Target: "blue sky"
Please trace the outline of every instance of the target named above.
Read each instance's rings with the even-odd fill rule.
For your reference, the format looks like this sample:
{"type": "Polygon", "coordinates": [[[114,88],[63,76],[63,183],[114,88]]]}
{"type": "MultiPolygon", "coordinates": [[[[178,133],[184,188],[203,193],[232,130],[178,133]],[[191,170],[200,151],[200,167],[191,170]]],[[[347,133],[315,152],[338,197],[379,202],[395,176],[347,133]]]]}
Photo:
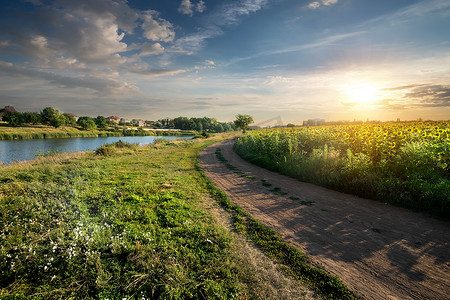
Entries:
{"type": "Polygon", "coordinates": [[[162,1],[150,0],[5,0],[0,6],[0,106],[13,105],[20,111],[38,111],[47,106],[82,116],[113,115],[151,120],[178,116],[197,117],[208,116],[223,121],[233,120],[236,114],[251,114],[257,123],[279,116],[287,123],[301,124],[305,119],[347,120],[450,119],[450,1],[446,0],[308,0],[166,0],[162,1]]]}

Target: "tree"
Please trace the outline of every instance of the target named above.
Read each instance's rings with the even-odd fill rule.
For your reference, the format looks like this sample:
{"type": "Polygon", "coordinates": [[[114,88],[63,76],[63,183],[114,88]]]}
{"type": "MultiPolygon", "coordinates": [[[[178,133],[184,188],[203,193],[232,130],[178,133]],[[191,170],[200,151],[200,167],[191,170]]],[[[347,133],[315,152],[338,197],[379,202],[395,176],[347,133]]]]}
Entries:
{"type": "Polygon", "coordinates": [[[215,127],[215,132],[220,133],[220,132],[224,132],[224,129],[221,123],[217,123],[215,127]]]}
{"type": "Polygon", "coordinates": [[[102,130],[106,129],[108,125],[106,121],[106,118],[102,116],[97,116],[94,120],[95,123],[99,129],[104,129],[102,130]]]}
{"type": "Polygon", "coordinates": [[[223,123],[222,128],[223,126],[223,131],[226,132],[232,131],[233,129],[229,123],[223,123]]]}
{"type": "Polygon", "coordinates": [[[83,128],[85,130],[95,130],[97,127],[93,119],[89,117],[85,116],[83,116],[78,119],[77,124],[83,128]]]}
{"type": "Polygon", "coordinates": [[[36,112],[26,112],[24,113],[23,114],[24,118],[24,122],[26,123],[33,124],[40,124],[42,123],[42,119],[40,114],[36,112]]]}
{"type": "Polygon", "coordinates": [[[253,123],[253,117],[249,115],[244,115],[238,114],[234,123],[237,128],[241,128],[243,131],[243,133],[245,133],[249,125],[249,124],[253,123]]]}
{"type": "Polygon", "coordinates": [[[68,113],[64,113],[63,115],[65,118],[65,124],[68,125],[76,125],[76,121],[74,116],[68,113]]]}
{"type": "Polygon", "coordinates": [[[24,117],[22,113],[14,111],[9,111],[3,116],[2,120],[7,122],[9,125],[14,126],[22,125],[24,122],[24,117]]]}
{"type": "Polygon", "coordinates": [[[59,111],[51,107],[46,107],[40,113],[42,118],[43,124],[46,124],[54,127],[57,128],[65,124],[65,119],[63,115],[61,115],[59,111]]]}

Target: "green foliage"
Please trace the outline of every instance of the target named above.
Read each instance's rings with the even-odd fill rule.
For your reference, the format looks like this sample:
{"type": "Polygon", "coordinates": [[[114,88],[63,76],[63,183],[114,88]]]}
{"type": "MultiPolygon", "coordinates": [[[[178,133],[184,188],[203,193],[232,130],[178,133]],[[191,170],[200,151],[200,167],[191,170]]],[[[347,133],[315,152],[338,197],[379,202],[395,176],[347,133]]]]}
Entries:
{"type": "Polygon", "coordinates": [[[3,116],[2,120],[7,122],[9,125],[13,126],[17,126],[21,125],[25,122],[23,114],[19,112],[13,112],[9,111],[3,116]]]}
{"type": "Polygon", "coordinates": [[[25,123],[36,125],[34,124],[41,124],[42,122],[42,118],[40,114],[35,112],[26,112],[24,113],[23,114],[25,123]]]}
{"type": "Polygon", "coordinates": [[[240,137],[235,144],[235,149],[243,158],[267,168],[286,174],[304,181],[312,182],[342,191],[426,212],[445,217],[450,217],[450,129],[447,122],[412,123],[324,126],[309,128],[280,129],[253,131],[247,135],[240,137]]]}
{"type": "Polygon", "coordinates": [[[237,128],[241,128],[243,131],[243,133],[245,133],[251,123],[253,123],[253,117],[249,115],[244,115],[238,114],[234,123],[237,128]]]}
{"type": "Polygon", "coordinates": [[[97,126],[95,122],[94,119],[91,118],[86,116],[83,116],[78,119],[77,124],[83,128],[85,130],[94,130],[98,127],[97,126]]]}
{"type": "Polygon", "coordinates": [[[105,117],[101,116],[97,116],[94,120],[95,123],[97,127],[98,128],[103,130],[107,128],[108,126],[107,122],[105,117]]]}
{"type": "Polygon", "coordinates": [[[200,132],[204,131],[207,132],[211,132],[216,133],[232,131],[233,129],[229,123],[223,123],[219,122],[214,118],[205,117],[201,118],[196,118],[178,117],[173,119],[165,119],[157,121],[164,127],[168,127],[172,126],[176,129],[187,130],[194,130],[200,132]]]}
{"type": "Polygon", "coordinates": [[[136,149],[137,145],[138,144],[133,144],[120,140],[117,142],[105,144],[96,149],[95,152],[96,155],[107,156],[109,156],[121,150],[126,149],[136,149]]]}
{"type": "Polygon", "coordinates": [[[68,153],[64,151],[53,150],[50,150],[46,152],[42,152],[40,149],[39,152],[34,156],[39,157],[49,157],[58,155],[68,153]]]}
{"type": "Polygon", "coordinates": [[[77,124],[74,116],[68,113],[63,113],[63,115],[65,119],[65,124],[68,125],[75,125],[77,124]]]}
{"type": "Polygon", "coordinates": [[[57,128],[65,124],[65,116],[61,115],[59,111],[51,107],[47,107],[42,110],[40,114],[42,119],[43,124],[49,125],[54,127],[57,128]]]}

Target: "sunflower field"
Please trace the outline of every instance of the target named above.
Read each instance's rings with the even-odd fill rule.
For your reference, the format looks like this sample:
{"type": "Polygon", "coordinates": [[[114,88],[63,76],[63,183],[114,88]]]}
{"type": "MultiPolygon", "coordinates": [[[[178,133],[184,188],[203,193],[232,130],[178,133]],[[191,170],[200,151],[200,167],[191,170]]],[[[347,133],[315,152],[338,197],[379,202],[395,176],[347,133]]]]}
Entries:
{"type": "Polygon", "coordinates": [[[262,166],[296,178],[360,196],[375,199],[444,217],[450,217],[450,122],[415,122],[320,126],[314,127],[278,128],[251,131],[238,139],[235,145],[235,151],[245,159],[262,166]]]}

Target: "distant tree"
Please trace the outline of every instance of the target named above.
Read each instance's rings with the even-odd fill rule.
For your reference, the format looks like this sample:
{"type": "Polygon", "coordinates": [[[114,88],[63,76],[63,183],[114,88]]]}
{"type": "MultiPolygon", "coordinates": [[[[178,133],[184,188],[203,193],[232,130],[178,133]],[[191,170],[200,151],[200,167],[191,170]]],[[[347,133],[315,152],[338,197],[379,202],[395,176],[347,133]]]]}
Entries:
{"type": "Polygon", "coordinates": [[[192,129],[190,120],[186,117],[178,117],[173,120],[175,130],[176,129],[186,130],[190,130],[192,129]]]}
{"type": "Polygon", "coordinates": [[[63,115],[65,118],[65,124],[68,125],[75,125],[77,124],[74,116],[68,113],[63,113],[63,115]]]}
{"type": "Polygon", "coordinates": [[[61,115],[59,111],[51,107],[47,107],[42,110],[40,114],[42,118],[43,124],[49,125],[54,127],[57,128],[65,124],[65,119],[63,115],[61,115]]]}
{"type": "Polygon", "coordinates": [[[7,122],[9,125],[14,126],[18,126],[23,124],[24,122],[24,117],[22,113],[14,111],[8,111],[10,112],[6,112],[2,119],[2,120],[7,122]]]}
{"type": "Polygon", "coordinates": [[[222,124],[223,130],[223,132],[228,132],[233,130],[233,129],[230,125],[229,123],[224,123],[222,124]]]}
{"type": "Polygon", "coordinates": [[[40,124],[42,123],[42,119],[40,114],[36,112],[25,112],[24,114],[23,112],[24,121],[25,123],[34,124],[40,124]]]}
{"type": "Polygon", "coordinates": [[[237,128],[241,128],[243,131],[244,134],[248,128],[249,124],[253,123],[253,117],[249,115],[244,115],[238,114],[234,123],[237,128]]]}
{"type": "Polygon", "coordinates": [[[94,120],[94,121],[97,126],[97,128],[104,130],[105,129],[109,126],[108,125],[105,117],[101,116],[97,116],[94,120]]]}
{"type": "Polygon", "coordinates": [[[94,130],[98,127],[97,126],[93,119],[87,116],[83,116],[78,119],[77,124],[83,128],[85,130],[94,130]]]}
{"type": "Polygon", "coordinates": [[[223,124],[217,123],[215,127],[215,132],[221,133],[219,132],[224,132],[224,129],[222,125],[223,124]]]}

